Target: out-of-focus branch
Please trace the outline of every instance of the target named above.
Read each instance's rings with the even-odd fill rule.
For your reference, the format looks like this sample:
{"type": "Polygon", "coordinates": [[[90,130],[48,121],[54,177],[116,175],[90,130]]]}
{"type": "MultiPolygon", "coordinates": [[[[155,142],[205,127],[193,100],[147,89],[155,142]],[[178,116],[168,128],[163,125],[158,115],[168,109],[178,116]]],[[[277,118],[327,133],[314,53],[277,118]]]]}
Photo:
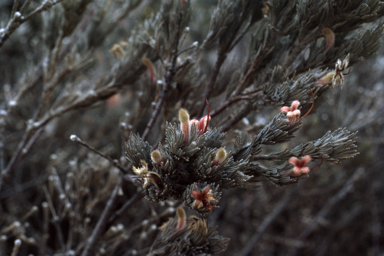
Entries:
{"type": "Polygon", "coordinates": [[[132,206],[139,201],[144,197],[144,195],[141,190],[139,190],[117,211],[112,215],[108,222],[108,225],[106,226],[110,226],[117,220],[132,206]]]}
{"type": "Polygon", "coordinates": [[[118,196],[118,191],[119,191],[122,180],[120,177],[119,180],[116,185],[114,190],[113,190],[112,194],[107,203],[105,208],[100,217],[100,218],[97,223],[96,226],[91,235],[88,239],[85,245],[85,247],[81,255],[82,256],[86,256],[93,255],[93,251],[99,239],[106,229],[108,221],[112,214],[117,202],[118,196]]]}
{"type": "MultiPolygon", "coordinates": [[[[343,187],[339,190],[337,194],[331,198],[329,200],[313,219],[311,223],[300,233],[299,238],[302,241],[306,239],[314,230],[318,225],[320,220],[324,219],[327,214],[331,211],[336,204],[344,198],[347,194],[353,190],[353,187],[355,183],[356,182],[360,179],[361,179],[365,171],[363,168],[358,168],[348,180],[343,187]]],[[[293,248],[287,255],[297,255],[298,248],[293,248]]]]}
{"type": "Polygon", "coordinates": [[[207,87],[206,92],[204,97],[199,111],[197,116],[202,116],[206,105],[204,100],[208,100],[212,91],[221,67],[225,60],[227,55],[224,53],[219,52],[218,55],[215,65],[212,71],[210,80],[207,87]]]}
{"type": "Polygon", "coordinates": [[[20,27],[20,25],[27,21],[36,15],[51,8],[55,5],[63,1],[64,0],[44,0],[40,6],[39,6],[34,10],[26,16],[23,16],[24,13],[26,9],[30,2],[31,1],[26,1],[22,8],[20,12],[16,12],[18,1],[15,1],[12,12],[13,15],[12,15],[10,20],[7,25],[7,26],[0,34],[0,48],[10,36],[16,29],[20,27]]]}
{"type": "Polygon", "coordinates": [[[102,157],[108,160],[111,164],[119,169],[124,173],[127,173],[127,171],[118,161],[113,159],[107,155],[101,152],[95,148],[89,145],[83,141],[78,137],[75,135],[71,135],[70,138],[71,140],[80,144],[91,150],[102,157]]]}
{"type": "Polygon", "coordinates": [[[265,232],[266,230],[269,226],[284,209],[288,204],[291,200],[303,186],[304,185],[306,180],[305,180],[293,189],[278,203],[274,209],[263,221],[258,227],[256,231],[252,236],[239,254],[241,256],[246,256],[250,253],[257,242],[265,232]]]}

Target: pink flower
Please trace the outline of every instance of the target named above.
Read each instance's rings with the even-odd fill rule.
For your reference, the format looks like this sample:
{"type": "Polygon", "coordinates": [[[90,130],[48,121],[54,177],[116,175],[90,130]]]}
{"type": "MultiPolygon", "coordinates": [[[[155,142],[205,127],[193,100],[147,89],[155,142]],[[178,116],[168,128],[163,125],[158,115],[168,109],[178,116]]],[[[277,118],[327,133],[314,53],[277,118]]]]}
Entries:
{"type": "Polygon", "coordinates": [[[300,111],[298,108],[300,104],[301,103],[297,100],[296,100],[292,102],[291,107],[284,106],[279,110],[283,113],[286,113],[289,120],[289,125],[291,125],[297,121],[299,119],[300,115],[300,111]]]}
{"type": "Polygon", "coordinates": [[[205,133],[206,132],[208,128],[208,124],[211,119],[211,117],[210,115],[208,119],[208,115],[205,116],[199,120],[195,119],[192,119],[190,122],[191,126],[193,123],[195,126],[197,131],[201,131],[201,135],[205,133]]]}
{"type": "Polygon", "coordinates": [[[299,176],[302,174],[307,174],[312,170],[305,166],[305,165],[310,162],[312,158],[310,155],[307,155],[301,158],[303,159],[299,160],[299,159],[295,157],[291,157],[288,161],[289,163],[294,165],[293,171],[288,175],[290,176],[299,176]]]}

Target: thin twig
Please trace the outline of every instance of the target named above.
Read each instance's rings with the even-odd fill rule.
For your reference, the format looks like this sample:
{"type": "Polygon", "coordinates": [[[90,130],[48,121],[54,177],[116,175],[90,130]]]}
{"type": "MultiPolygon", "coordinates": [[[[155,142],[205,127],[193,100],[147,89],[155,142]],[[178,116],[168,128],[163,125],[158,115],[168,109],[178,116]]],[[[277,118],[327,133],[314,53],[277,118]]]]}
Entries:
{"type": "Polygon", "coordinates": [[[244,75],[240,82],[239,84],[238,84],[234,93],[234,95],[238,95],[239,94],[245,89],[244,87],[246,83],[250,78],[255,71],[256,69],[263,60],[265,56],[269,54],[274,48],[273,46],[270,50],[268,47],[267,43],[266,42],[263,48],[259,53],[255,60],[253,61],[252,65],[249,69],[245,76],[244,75]]]}
{"type": "Polygon", "coordinates": [[[19,2],[19,0],[14,0],[14,3],[12,9],[11,16],[9,17],[13,17],[15,13],[17,10],[19,2]]]}
{"type": "Polygon", "coordinates": [[[179,20],[177,26],[177,30],[175,48],[172,52],[172,61],[171,65],[168,69],[165,76],[165,83],[159,99],[152,114],[151,118],[147,125],[145,130],[142,136],[142,138],[144,141],[148,139],[149,134],[152,129],[155,122],[159,114],[166,96],[166,95],[173,80],[174,75],[175,75],[177,70],[176,65],[177,59],[178,47],[180,35],[180,30],[182,18],[182,14],[180,11],[179,16],[179,20]]]}
{"type": "Polygon", "coordinates": [[[17,256],[19,251],[20,245],[21,247],[21,241],[20,239],[16,239],[14,242],[14,248],[13,248],[11,256],[17,256]]]}
{"type": "Polygon", "coordinates": [[[101,152],[95,148],[89,145],[85,142],[81,140],[78,136],[74,135],[71,135],[70,138],[71,140],[80,144],[84,146],[89,149],[95,153],[108,160],[111,164],[119,169],[124,173],[127,173],[127,171],[118,161],[113,159],[107,155],[101,152]]]}
{"type": "Polygon", "coordinates": [[[221,67],[225,60],[227,55],[219,51],[217,59],[211,75],[211,77],[207,87],[206,92],[203,99],[200,109],[197,116],[202,116],[206,105],[205,104],[205,100],[207,100],[209,99],[211,94],[218,75],[221,67]]]}
{"type": "Polygon", "coordinates": [[[2,175],[7,175],[9,172],[13,167],[15,163],[27,142],[27,141],[29,134],[28,132],[24,134],[22,139],[20,142],[16,151],[13,155],[10,161],[6,167],[4,171],[3,169],[2,175]]]}
{"type": "Polygon", "coordinates": [[[3,33],[0,37],[0,48],[4,43],[16,29],[20,27],[21,23],[22,24],[36,15],[51,8],[55,5],[63,1],[64,0],[56,0],[53,2],[49,0],[46,0],[39,6],[29,14],[26,16],[21,16],[21,15],[26,9],[30,2],[31,1],[26,1],[26,3],[22,6],[21,11],[23,12],[19,13],[15,12],[8,24],[3,33]]]}
{"type": "Polygon", "coordinates": [[[3,143],[4,138],[3,134],[3,130],[1,128],[0,133],[0,190],[1,192],[2,183],[2,179],[4,167],[4,141],[3,143]]]}
{"type": "Polygon", "coordinates": [[[219,114],[233,104],[239,101],[246,100],[251,100],[254,98],[246,96],[241,96],[243,97],[237,97],[231,100],[228,100],[215,110],[213,111],[212,112],[210,116],[213,118],[215,116],[219,114]]]}
{"type": "Polygon", "coordinates": [[[314,100],[314,95],[312,89],[310,89],[310,90],[312,97],[312,104],[310,108],[305,115],[302,116],[299,120],[299,121],[305,118],[312,110],[314,106],[315,98],[314,100]]]}
{"type": "MultiPolygon", "coordinates": [[[[22,151],[20,157],[24,157],[29,151],[34,144],[40,136],[42,133],[44,129],[43,128],[39,128],[34,134],[28,141],[22,151]]],[[[19,160],[21,160],[20,158],[19,160]]]]}
{"type": "Polygon", "coordinates": [[[129,235],[136,231],[144,226],[148,225],[162,218],[169,216],[175,212],[175,208],[173,207],[169,207],[166,209],[160,214],[144,221],[143,221],[135,226],[129,229],[127,232],[129,235]]]}
{"type": "Polygon", "coordinates": [[[223,126],[222,127],[221,131],[224,132],[225,132],[231,129],[236,124],[241,120],[248,114],[251,109],[252,105],[251,104],[247,104],[234,118],[225,125],[223,126]]]}
{"type": "Polygon", "coordinates": [[[32,0],[26,0],[22,6],[20,10],[20,13],[23,15],[26,10],[29,6],[32,0]]]}
{"type": "Polygon", "coordinates": [[[296,193],[302,188],[305,183],[306,180],[302,182],[297,186],[293,189],[279,202],[271,213],[267,215],[267,216],[263,221],[258,227],[256,231],[252,236],[239,254],[241,256],[246,256],[250,253],[257,242],[261,237],[269,226],[284,209],[288,204],[296,193]]]}
{"type": "Polygon", "coordinates": [[[24,156],[28,153],[32,146],[37,140],[43,131],[43,127],[40,127],[33,135],[28,141],[29,136],[32,132],[33,131],[29,131],[24,134],[22,139],[18,146],[18,147],[7,166],[0,174],[1,176],[6,175],[10,172],[10,170],[14,168],[17,162],[20,162],[24,156]]]}
{"type": "MultiPolygon", "coordinates": [[[[362,211],[362,207],[360,206],[356,206],[358,207],[354,207],[351,211],[349,211],[345,214],[336,222],[332,226],[332,228],[325,239],[323,240],[322,244],[317,247],[317,252],[315,256],[320,256],[327,255],[327,251],[329,247],[335,240],[334,238],[336,233],[342,230],[344,230],[347,225],[348,225],[357,218],[362,211]]],[[[375,255],[379,255],[377,254],[372,254],[375,255]]]]}
{"type": "Polygon", "coordinates": [[[49,208],[51,212],[52,216],[52,222],[55,227],[60,245],[62,250],[65,251],[65,245],[62,228],[61,227],[59,223],[60,219],[60,218],[57,213],[53,204],[53,202],[50,194],[45,186],[43,186],[43,190],[47,200],[49,208]]]}
{"type": "Polygon", "coordinates": [[[122,180],[120,177],[119,180],[116,185],[114,190],[113,190],[112,194],[107,203],[102,213],[100,218],[97,223],[96,226],[91,235],[88,239],[85,245],[85,247],[81,255],[82,256],[86,256],[93,255],[95,247],[99,239],[106,230],[106,227],[109,219],[112,214],[116,204],[118,200],[118,191],[119,191],[122,180]]]}
{"type": "Polygon", "coordinates": [[[126,210],[139,201],[144,197],[144,195],[141,190],[139,191],[137,191],[125,204],[109,218],[107,227],[108,226],[110,226],[126,212],[126,210]]]}

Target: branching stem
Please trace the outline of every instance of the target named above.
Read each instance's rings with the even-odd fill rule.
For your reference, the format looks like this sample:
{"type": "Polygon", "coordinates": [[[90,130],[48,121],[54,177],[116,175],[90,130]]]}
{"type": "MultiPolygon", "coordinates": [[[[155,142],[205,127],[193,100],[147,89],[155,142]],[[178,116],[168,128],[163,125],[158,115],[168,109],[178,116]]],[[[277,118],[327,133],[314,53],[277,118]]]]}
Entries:
{"type": "Polygon", "coordinates": [[[203,99],[200,109],[197,116],[202,116],[205,108],[205,100],[207,100],[209,99],[211,94],[218,75],[221,67],[224,62],[226,58],[226,54],[220,52],[218,53],[218,57],[217,59],[211,75],[211,77],[207,87],[206,92],[203,99]]]}
{"type": "Polygon", "coordinates": [[[89,149],[95,153],[108,160],[111,164],[119,169],[124,173],[127,173],[127,171],[118,161],[113,159],[107,155],[101,152],[95,148],[89,145],[85,142],[75,135],[71,135],[71,140],[76,142],[89,149]]]}
{"type": "Polygon", "coordinates": [[[167,93],[175,75],[177,70],[176,64],[178,52],[178,46],[180,37],[180,33],[182,17],[182,13],[179,13],[179,20],[177,26],[177,30],[175,48],[172,53],[172,61],[171,65],[168,69],[165,76],[165,83],[161,92],[160,97],[156,104],[155,108],[153,112],[150,120],[147,125],[145,130],[141,138],[145,141],[148,137],[150,132],[151,131],[156,120],[159,115],[161,109],[167,93]]]}

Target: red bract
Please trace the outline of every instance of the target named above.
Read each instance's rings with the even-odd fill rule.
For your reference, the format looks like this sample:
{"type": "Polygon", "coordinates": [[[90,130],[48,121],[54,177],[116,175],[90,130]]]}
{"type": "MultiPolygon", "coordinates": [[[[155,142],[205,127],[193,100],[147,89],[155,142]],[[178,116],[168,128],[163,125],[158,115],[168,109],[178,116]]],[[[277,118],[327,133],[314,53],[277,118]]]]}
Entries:
{"type": "Polygon", "coordinates": [[[207,122],[208,119],[208,122],[211,120],[211,116],[209,116],[209,121],[208,118],[208,116],[205,116],[199,120],[195,119],[192,119],[190,122],[191,126],[193,123],[196,127],[197,132],[198,131],[201,131],[201,134],[204,134],[207,130],[208,126],[207,122]]]}
{"type": "Polygon", "coordinates": [[[194,207],[197,209],[199,209],[203,207],[209,210],[212,210],[213,208],[210,202],[213,198],[215,196],[211,193],[211,188],[209,187],[207,187],[201,192],[194,190],[191,192],[192,194],[195,198],[194,207]]]}
{"type": "Polygon", "coordinates": [[[190,121],[190,125],[194,124],[196,126],[196,130],[199,131],[201,131],[201,135],[205,133],[206,132],[208,128],[209,122],[211,120],[211,116],[209,114],[209,105],[207,100],[206,99],[207,109],[207,115],[203,117],[199,120],[195,119],[193,119],[190,121]]]}

